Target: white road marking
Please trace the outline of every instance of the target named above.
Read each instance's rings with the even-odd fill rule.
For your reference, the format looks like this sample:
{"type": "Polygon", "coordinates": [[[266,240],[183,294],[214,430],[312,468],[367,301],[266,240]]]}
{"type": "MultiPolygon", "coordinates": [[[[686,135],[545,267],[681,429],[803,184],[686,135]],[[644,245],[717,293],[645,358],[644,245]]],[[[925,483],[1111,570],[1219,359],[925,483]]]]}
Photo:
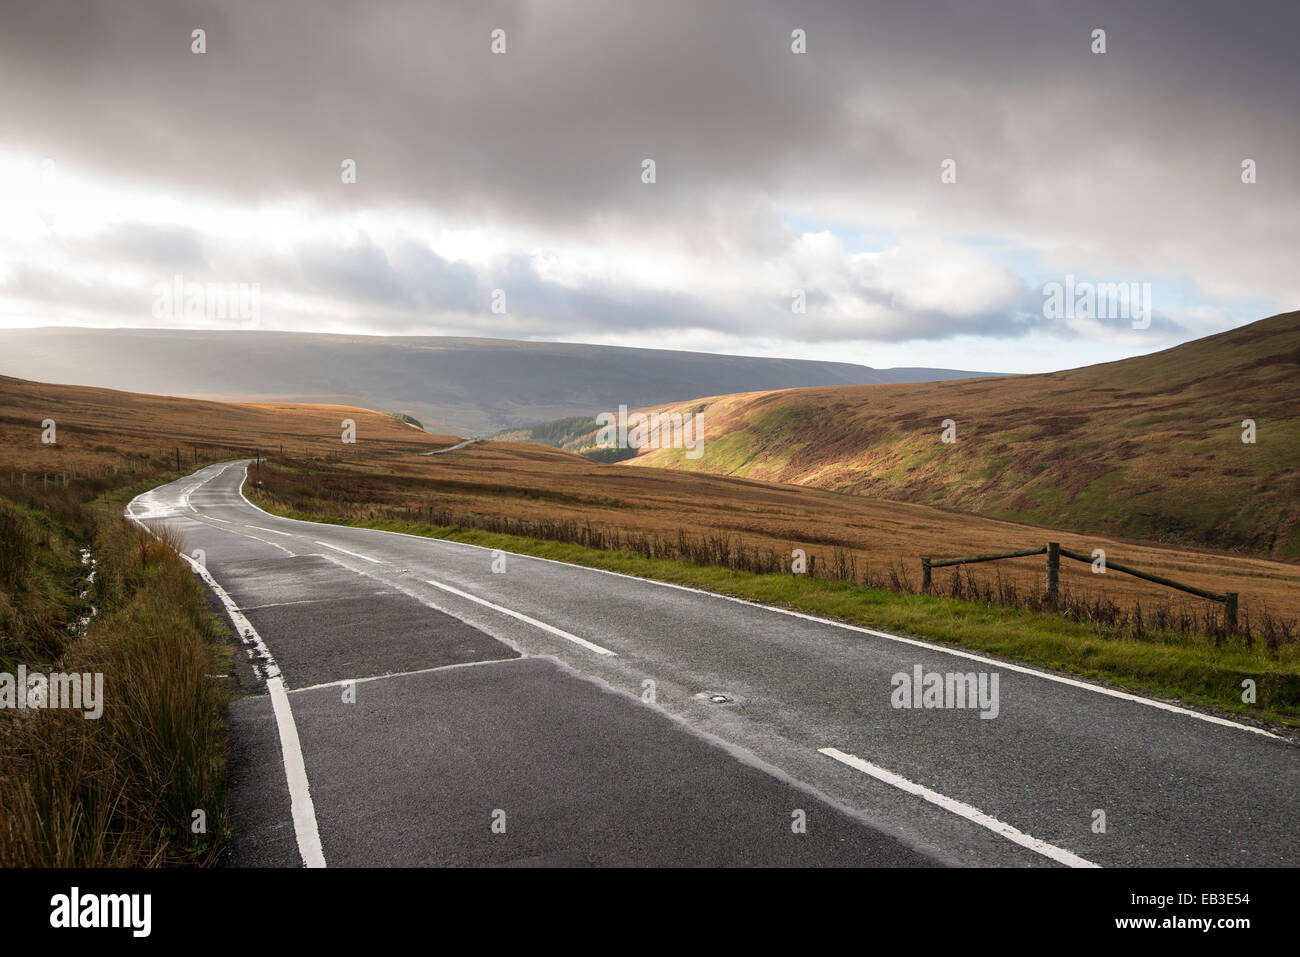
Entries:
{"type": "MultiPolygon", "coordinates": [[[[1280,741],[1288,740],[1265,729],[1095,684],[926,641],[907,637],[748,600],[707,590],[624,573],[507,551],[510,556],[603,574],[648,584],[707,596],[821,624],[827,625],[982,663],[1095,693],[1193,718],[1204,722],[1245,731],[1280,741]]],[[[419,540],[487,551],[495,549],[472,544],[384,530],[370,530],[419,540]]],[[[240,494],[249,505],[265,514],[272,514],[260,508],[243,496],[241,483],[240,494]]],[[[327,524],[304,522],[302,524],[327,524]]]]}
{"type": "Polygon", "coordinates": [[[304,692],[334,687],[343,687],[350,684],[362,684],[392,678],[404,677],[509,662],[516,662],[525,660],[523,656],[514,658],[490,659],[457,663],[409,671],[390,673],[350,679],[343,679],[290,690],[288,694],[299,694],[304,692]]]}
{"type": "Polygon", "coordinates": [[[315,541],[314,544],[324,547],[376,564],[384,564],[381,560],[376,559],[350,551],[346,549],[320,541],[315,541]]]}
{"type": "Polygon", "coordinates": [[[1064,865],[1074,868],[1098,868],[1098,865],[1057,846],[1033,837],[967,804],[941,794],[855,756],[833,748],[818,748],[821,753],[887,784],[914,795],[981,826],[1017,844],[1064,865]]]}
{"type": "MultiPolygon", "coordinates": [[[[299,851],[305,866],[312,868],[322,868],[326,866],[297,730],[281,672],[278,665],[258,633],[230,596],[217,582],[204,566],[186,555],[181,555],[220,599],[239,636],[252,643],[259,659],[274,711],[291,802],[291,810],[299,851]]],[[[127,511],[135,522],[147,530],[147,526],[135,519],[128,504],[127,511]]]]}
{"type": "Polygon", "coordinates": [[[292,537],[291,533],[280,531],[259,526],[247,525],[244,527],[262,531],[287,537],[292,537]]]}
{"type": "Polygon", "coordinates": [[[510,635],[482,622],[472,622],[462,614],[463,609],[457,610],[454,606],[456,602],[445,602],[441,604],[428,596],[427,589],[417,589],[410,587],[401,580],[382,577],[343,563],[329,555],[321,554],[320,557],[353,574],[369,578],[382,584],[385,589],[397,592],[433,610],[466,623],[513,650],[521,657],[528,657],[527,652],[510,635]]]}
{"type": "Polygon", "coordinates": [[[215,580],[205,567],[186,556],[182,556],[221,600],[238,634],[252,640],[260,658],[275,716],[291,803],[291,810],[299,851],[306,867],[326,867],[299,739],[284,681],[279,668],[260,636],[229,595],[215,580]]]}
{"type": "Polygon", "coordinates": [[[213,516],[207,515],[203,515],[204,520],[217,522],[223,524],[234,524],[227,520],[217,518],[213,516]]]}
{"type": "Polygon", "coordinates": [[[280,550],[290,557],[297,557],[296,554],[286,547],[272,541],[266,540],[239,530],[231,529],[216,529],[221,531],[261,543],[280,550]]]}
{"type": "MultiPolygon", "coordinates": [[[[345,595],[330,597],[270,602],[254,606],[246,606],[244,611],[310,604],[321,604],[331,602],[350,602],[359,597],[379,597],[391,594],[391,590],[386,589],[375,591],[363,596],[345,595]]],[[[339,567],[350,571],[354,571],[341,563],[336,563],[339,567]]],[[[325,558],[328,556],[319,556],[325,558]]]]}
{"type": "MultiPolygon", "coordinates": [[[[1246,731],[1277,740],[1286,741],[1284,737],[1261,728],[1110,688],[957,649],[932,642],[893,634],[866,627],[838,621],[706,590],[613,571],[568,563],[519,553],[506,552],[512,556],[605,574],[653,585],[704,595],[821,624],[828,625],[983,663],[1096,693],[1144,705],[1219,725],[1246,731]]],[[[491,551],[488,547],[381,530],[392,534],[491,551]]]]}
{"type": "Polygon", "coordinates": [[[298,847],[305,866],[309,868],[325,868],[326,864],[302,755],[300,742],[283,680],[279,677],[268,679],[267,686],[272,702],[280,738],[287,782],[291,797],[291,807],[298,847]]]}
{"type": "Polygon", "coordinates": [[[260,537],[238,532],[232,530],[231,533],[265,544],[283,551],[287,555],[291,557],[297,557],[296,554],[287,548],[274,542],[262,539],[260,537]]]}
{"type": "Polygon", "coordinates": [[[600,655],[607,656],[616,656],[615,652],[568,632],[531,617],[496,604],[484,599],[446,584],[431,580],[426,580],[427,584],[474,602],[531,625],[546,632],[577,644],[600,655]]]}
{"type": "Polygon", "coordinates": [[[306,867],[326,867],[299,739],[285,685],[279,667],[258,633],[226,591],[215,580],[205,567],[182,555],[221,600],[238,634],[252,640],[266,676],[267,689],[271,699],[280,740],[287,783],[291,798],[291,810],[299,851],[306,867]]]}

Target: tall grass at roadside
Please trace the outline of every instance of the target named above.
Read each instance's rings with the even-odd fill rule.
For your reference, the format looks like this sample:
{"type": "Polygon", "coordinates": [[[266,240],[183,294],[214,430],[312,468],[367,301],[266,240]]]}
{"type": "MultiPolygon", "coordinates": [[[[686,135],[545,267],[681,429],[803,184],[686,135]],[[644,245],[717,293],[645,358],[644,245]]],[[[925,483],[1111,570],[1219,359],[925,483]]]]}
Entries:
{"type": "Polygon", "coordinates": [[[221,631],[191,570],[175,552],[184,546],[174,535],[155,537],[119,517],[115,506],[81,500],[99,490],[82,487],[0,498],[0,549],[18,548],[23,560],[0,560],[0,670],[56,671],[103,674],[103,714],[92,720],[76,709],[2,710],[0,720],[0,866],[148,866],[214,863],[226,837],[224,720],[226,697],[221,683],[207,676],[226,670],[219,658],[221,631]],[[86,568],[77,560],[78,547],[89,547],[96,560],[94,583],[87,588],[86,568]],[[195,811],[203,811],[204,832],[194,834],[195,811]],[[75,623],[97,609],[82,633],[75,623]]]}

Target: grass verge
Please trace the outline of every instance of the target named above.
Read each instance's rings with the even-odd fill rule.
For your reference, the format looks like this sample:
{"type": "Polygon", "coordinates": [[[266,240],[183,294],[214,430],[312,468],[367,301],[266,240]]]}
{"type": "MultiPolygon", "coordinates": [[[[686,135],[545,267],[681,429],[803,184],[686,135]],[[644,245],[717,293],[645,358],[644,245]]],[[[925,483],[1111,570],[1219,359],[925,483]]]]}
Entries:
{"type": "MultiPolygon", "coordinates": [[[[215,863],[226,838],[226,695],[221,682],[208,677],[228,670],[229,654],[220,622],[212,615],[195,576],[175,552],[181,542],[156,539],[120,518],[121,506],[131,489],[84,483],[61,489],[6,490],[0,497],[0,551],[23,558],[0,567],[0,671],[12,676],[22,664],[29,672],[102,675],[102,715],[88,718],[83,708],[0,709],[0,866],[128,867],[215,863]],[[77,559],[81,548],[94,558],[94,566],[77,559]]],[[[156,485],[167,476],[135,477],[132,483],[156,485]]]]}

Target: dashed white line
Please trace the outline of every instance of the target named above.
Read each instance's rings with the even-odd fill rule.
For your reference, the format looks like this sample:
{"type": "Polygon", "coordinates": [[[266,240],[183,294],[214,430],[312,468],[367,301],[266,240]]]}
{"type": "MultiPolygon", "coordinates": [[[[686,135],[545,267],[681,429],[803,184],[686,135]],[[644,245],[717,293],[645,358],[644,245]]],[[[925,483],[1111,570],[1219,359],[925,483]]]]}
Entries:
{"type": "MultiPolygon", "coordinates": [[[[615,571],[570,563],[521,553],[506,552],[519,558],[607,575],[655,586],[698,594],[758,609],[917,647],[990,665],[1098,694],[1197,719],[1201,721],[1248,732],[1280,741],[1287,739],[1266,729],[1096,684],[939,644],[932,641],[907,637],[853,624],[707,590],[615,571]]],[[[388,534],[487,551],[494,550],[484,546],[384,530],[374,530],[388,534]]]]}
{"type": "Polygon", "coordinates": [[[826,747],[818,749],[821,753],[887,784],[914,795],[981,826],[1015,843],[1057,862],[1073,868],[1096,868],[1100,866],[1069,851],[1029,835],[969,805],[913,782],[899,775],[835,748],[826,747]]]}
{"type": "Polygon", "coordinates": [[[292,537],[291,533],[284,532],[259,526],[247,525],[244,527],[262,531],[287,537],[292,537]]]}
{"type": "Polygon", "coordinates": [[[371,557],[350,551],[346,549],[321,541],[314,541],[314,544],[331,549],[374,564],[384,564],[381,560],[375,559],[371,557]]]}
{"type": "Polygon", "coordinates": [[[531,617],[504,607],[449,585],[431,580],[425,580],[427,584],[489,608],[500,613],[524,622],[546,632],[579,645],[597,654],[604,656],[616,656],[615,652],[568,632],[531,617]]]}

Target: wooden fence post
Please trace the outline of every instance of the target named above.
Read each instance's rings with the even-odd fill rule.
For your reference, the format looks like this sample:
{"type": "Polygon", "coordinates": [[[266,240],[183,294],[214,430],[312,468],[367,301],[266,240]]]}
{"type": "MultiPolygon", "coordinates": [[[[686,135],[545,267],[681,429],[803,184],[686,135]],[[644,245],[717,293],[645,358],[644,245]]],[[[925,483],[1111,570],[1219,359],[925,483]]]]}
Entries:
{"type": "Polygon", "coordinates": [[[1237,631],[1238,623],[1238,593],[1234,592],[1226,592],[1224,596],[1224,605],[1225,627],[1229,634],[1233,634],[1237,631]]]}
{"type": "Polygon", "coordinates": [[[929,558],[923,557],[921,560],[922,566],[921,594],[929,594],[931,589],[931,580],[932,570],[929,558]]]}
{"type": "Polygon", "coordinates": [[[1054,601],[1058,598],[1059,590],[1060,546],[1055,542],[1048,542],[1047,547],[1046,570],[1046,597],[1048,601],[1054,601]]]}

